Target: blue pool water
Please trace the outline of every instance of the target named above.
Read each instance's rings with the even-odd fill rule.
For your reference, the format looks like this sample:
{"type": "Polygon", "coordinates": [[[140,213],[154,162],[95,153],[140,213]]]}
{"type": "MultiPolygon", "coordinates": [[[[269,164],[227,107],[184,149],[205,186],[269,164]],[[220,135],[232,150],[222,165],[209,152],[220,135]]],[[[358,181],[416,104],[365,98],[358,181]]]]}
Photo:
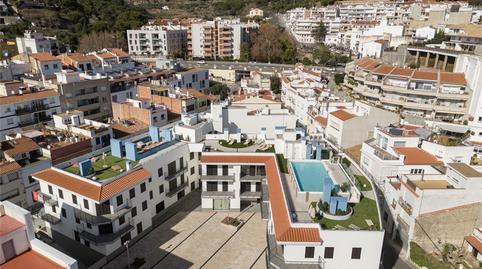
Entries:
{"type": "Polygon", "coordinates": [[[308,162],[296,161],[291,163],[300,191],[305,192],[323,192],[323,182],[326,178],[330,178],[328,173],[324,166],[322,162],[308,162]]]}

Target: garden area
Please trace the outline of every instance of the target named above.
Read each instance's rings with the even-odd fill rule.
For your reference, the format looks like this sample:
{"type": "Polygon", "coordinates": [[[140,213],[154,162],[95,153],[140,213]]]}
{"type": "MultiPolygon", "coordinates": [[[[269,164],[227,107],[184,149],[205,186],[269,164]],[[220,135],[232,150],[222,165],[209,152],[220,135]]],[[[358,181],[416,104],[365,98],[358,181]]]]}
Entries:
{"type": "MultiPolygon", "coordinates": [[[[91,158],[92,166],[90,174],[95,174],[96,180],[102,180],[117,176],[124,171],[126,171],[126,160],[115,156],[112,156],[110,152],[103,156],[102,155],[91,158]]],[[[65,168],[64,170],[71,173],[75,174],[80,175],[80,170],[78,164],[74,164],[70,166],[65,168]]],[[[133,168],[139,162],[134,161],[130,162],[133,168]]]]}
{"type": "Polygon", "coordinates": [[[361,191],[371,191],[372,189],[371,185],[367,178],[361,175],[354,175],[354,176],[356,180],[357,185],[359,186],[361,191]]]}
{"type": "Polygon", "coordinates": [[[429,253],[428,253],[417,244],[414,242],[410,242],[410,258],[413,262],[419,266],[421,266],[425,267],[429,269],[452,269],[453,267],[447,263],[437,259],[437,258],[429,253]]]}
{"type": "Polygon", "coordinates": [[[284,158],[283,154],[276,154],[277,159],[279,168],[281,173],[288,173],[288,164],[287,159],[284,158]]]}
{"type": "Polygon", "coordinates": [[[320,223],[323,229],[333,229],[337,226],[342,226],[347,229],[354,226],[358,227],[361,230],[379,230],[380,228],[377,206],[375,201],[365,197],[361,199],[360,203],[354,204],[349,204],[349,205],[353,211],[353,213],[348,220],[331,220],[318,215],[312,220],[319,223],[320,223]],[[370,220],[374,225],[369,225],[366,220],[370,220]]]}
{"type": "Polygon", "coordinates": [[[254,144],[254,141],[251,140],[246,143],[246,140],[241,140],[241,142],[236,141],[232,142],[224,140],[220,140],[219,143],[222,146],[230,148],[243,148],[248,147],[254,144]]]}

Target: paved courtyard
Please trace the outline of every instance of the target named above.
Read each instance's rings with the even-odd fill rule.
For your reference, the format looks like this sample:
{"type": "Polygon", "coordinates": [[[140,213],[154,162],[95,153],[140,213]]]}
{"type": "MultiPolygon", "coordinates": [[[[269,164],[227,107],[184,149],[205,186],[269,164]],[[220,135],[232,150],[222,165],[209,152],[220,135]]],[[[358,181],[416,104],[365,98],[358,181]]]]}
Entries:
{"type": "MultiPolygon", "coordinates": [[[[136,257],[144,257],[147,262],[147,268],[266,268],[265,256],[266,242],[266,225],[261,218],[258,204],[242,212],[222,212],[202,211],[198,208],[189,212],[179,212],[157,227],[147,235],[129,248],[131,262],[136,257]],[[220,223],[226,216],[237,217],[246,222],[238,231],[233,227],[220,223]]],[[[127,255],[123,254],[107,264],[104,268],[126,268],[127,260],[127,255]]]]}

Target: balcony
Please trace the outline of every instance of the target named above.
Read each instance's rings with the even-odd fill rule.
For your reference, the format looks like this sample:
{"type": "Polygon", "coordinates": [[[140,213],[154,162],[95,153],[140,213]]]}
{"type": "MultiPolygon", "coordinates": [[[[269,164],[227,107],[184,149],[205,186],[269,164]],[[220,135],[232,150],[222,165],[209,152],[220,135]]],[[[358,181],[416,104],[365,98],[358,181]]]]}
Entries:
{"type": "Polygon", "coordinates": [[[31,126],[32,125],[52,120],[52,117],[50,116],[46,116],[48,117],[41,117],[37,119],[32,120],[20,121],[18,124],[19,127],[31,126]]]}
{"type": "Polygon", "coordinates": [[[255,192],[245,191],[240,193],[240,198],[243,199],[256,199],[261,198],[261,192],[255,192]]]}
{"type": "Polygon", "coordinates": [[[34,105],[27,107],[17,107],[15,112],[16,112],[17,115],[27,114],[39,111],[45,110],[49,108],[49,105],[47,104],[34,104],[34,105]]]}
{"type": "Polygon", "coordinates": [[[167,194],[166,192],[166,196],[171,197],[175,195],[180,191],[184,189],[184,188],[188,186],[188,182],[185,182],[177,186],[173,189],[171,189],[167,194]]]}
{"type": "Polygon", "coordinates": [[[405,201],[401,198],[400,198],[398,202],[400,206],[408,215],[412,215],[412,206],[405,201]]]}
{"type": "Polygon", "coordinates": [[[57,199],[50,195],[46,194],[42,192],[39,192],[38,194],[41,202],[50,206],[54,206],[58,205],[58,203],[57,199]]]}
{"type": "Polygon", "coordinates": [[[226,175],[203,175],[202,177],[201,175],[201,180],[204,181],[221,181],[234,182],[235,178],[234,176],[226,175]]]}
{"type": "Polygon", "coordinates": [[[235,195],[234,191],[203,191],[201,195],[202,198],[234,198],[235,196],[235,195]]]}
{"type": "Polygon", "coordinates": [[[176,178],[180,175],[187,171],[188,168],[187,165],[188,164],[184,165],[185,166],[181,168],[174,172],[170,173],[168,175],[167,174],[165,178],[168,182],[169,181],[176,178]]]}
{"type": "Polygon", "coordinates": [[[245,174],[247,175],[242,175],[240,179],[241,182],[259,182],[264,178],[267,176],[257,175],[249,175],[245,174]]]}
{"type": "Polygon", "coordinates": [[[46,213],[42,210],[41,209],[40,215],[42,220],[46,221],[52,224],[53,225],[57,224],[61,222],[61,219],[48,213],[46,213]]]}
{"type": "Polygon", "coordinates": [[[113,233],[103,234],[97,235],[93,234],[86,230],[80,231],[79,235],[85,239],[96,244],[104,244],[109,243],[118,239],[125,234],[129,232],[134,229],[134,227],[132,221],[132,219],[126,226],[113,233]]]}
{"type": "MultiPolygon", "coordinates": [[[[93,215],[76,208],[74,209],[74,213],[75,217],[80,219],[84,221],[85,222],[95,225],[110,223],[114,220],[130,212],[132,207],[132,204],[130,200],[129,200],[124,203],[124,206],[113,213],[110,213],[110,210],[105,210],[103,211],[107,213],[106,214],[98,215],[93,215]]],[[[102,212],[97,211],[101,214],[102,212]]]]}

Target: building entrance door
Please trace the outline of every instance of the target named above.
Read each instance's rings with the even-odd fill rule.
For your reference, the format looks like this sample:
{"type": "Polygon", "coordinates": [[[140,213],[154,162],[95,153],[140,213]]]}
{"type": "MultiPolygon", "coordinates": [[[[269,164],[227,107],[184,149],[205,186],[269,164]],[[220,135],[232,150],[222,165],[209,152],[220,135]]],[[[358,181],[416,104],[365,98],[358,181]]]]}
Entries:
{"type": "Polygon", "coordinates": [[[213,209],[216,210],[229,210],[229,199],[214,199],[213,202],[213,209]]]}

